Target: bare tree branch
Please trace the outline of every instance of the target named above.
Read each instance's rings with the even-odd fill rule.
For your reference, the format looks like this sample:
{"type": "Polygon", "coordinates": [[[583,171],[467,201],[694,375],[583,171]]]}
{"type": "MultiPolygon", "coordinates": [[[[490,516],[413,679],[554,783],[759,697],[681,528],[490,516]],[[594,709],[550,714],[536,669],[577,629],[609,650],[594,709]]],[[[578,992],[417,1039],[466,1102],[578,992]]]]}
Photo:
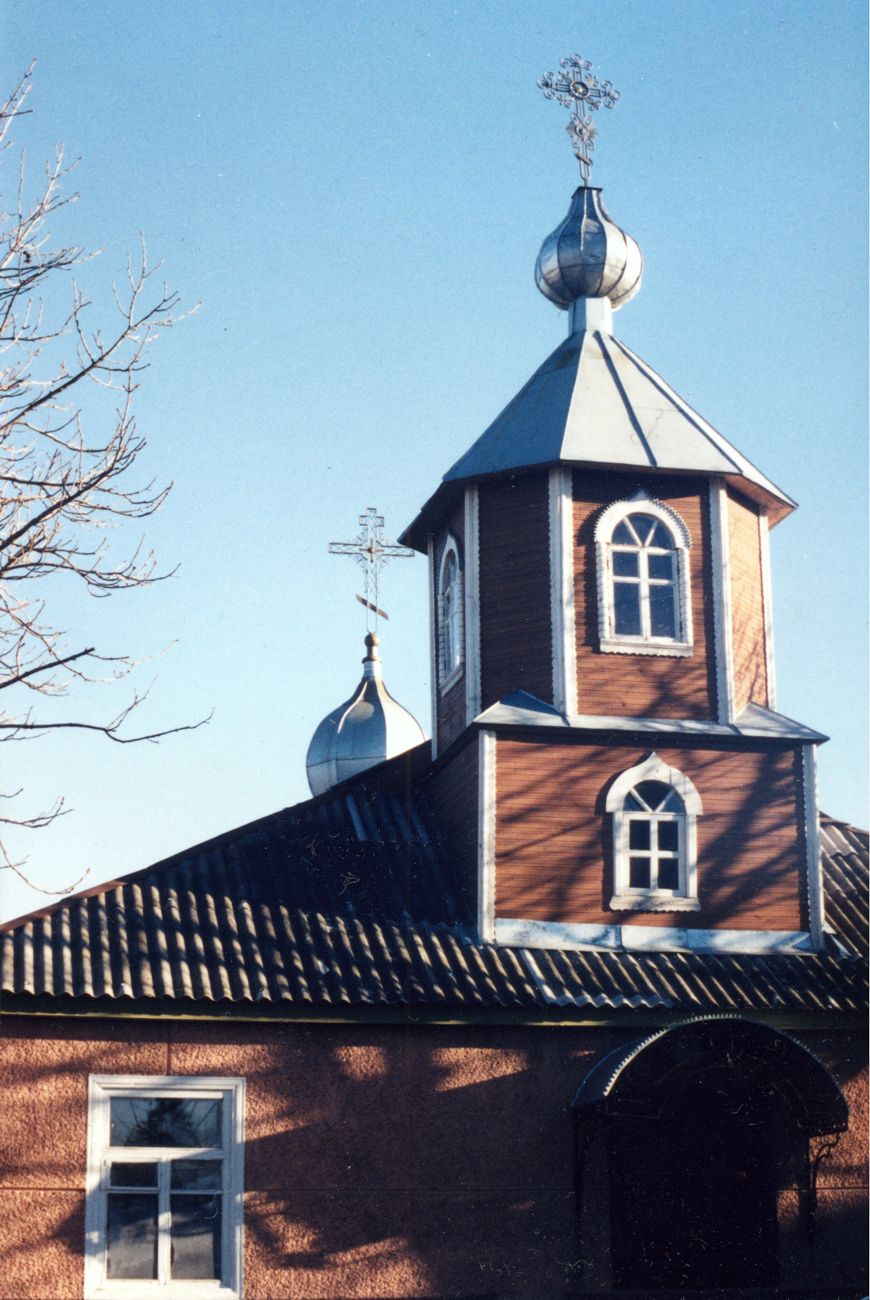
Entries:
{"type": "MultiPolygon", "coordinates": [[[[136,427],[134,400],[149,350],[162,331],[177,323],[178,294],[157,282],[142,239],[137,257],[128,261],[124,285],[111,285],[110,320],[97,324],[92,318],[94,307],[72,276],[91,257],[78,244],[55,243],[48,223],[78,198],[64,189],[73,168],[58,147],[31,196],[21,154],[16,161],[13,202],[0,203],[0,690],[15,688],[44,697],[63,696],[73,682],[115,681],[136,666],[130,657],[98,654],[95,646],[70,651],[64,629],[54,625],[36,585],[47,580],[69,582],[96,597],[149,585],[172,575],[157,569],[155,557],[139,542],[118,557],[106,531],[155,514],[172,486],[130,481],[147,443],[136,427]],[[108,678],[92,675],[95,664],[111,665],[108,678]]],[[[27,739],[61,730],[95,732],[119,744],[153,742],[176,732],[195,730],[209,720],[127,735],[123,728],[148,693],[138,694],[109,723],[82,717],[59,721],[36,718],[25,704],[0,713],[0,742],[27,739]]],[[[33,64],[0,108],[0,166],[16,160],[11,133],[30,95],[33,64]]],[[[34,830],[48,825],[66,811],[61,798],[46,813],[0,818],[0,823],[34,830]]],[[[0,842],[0,867],[28,878],[0,842]]]]}

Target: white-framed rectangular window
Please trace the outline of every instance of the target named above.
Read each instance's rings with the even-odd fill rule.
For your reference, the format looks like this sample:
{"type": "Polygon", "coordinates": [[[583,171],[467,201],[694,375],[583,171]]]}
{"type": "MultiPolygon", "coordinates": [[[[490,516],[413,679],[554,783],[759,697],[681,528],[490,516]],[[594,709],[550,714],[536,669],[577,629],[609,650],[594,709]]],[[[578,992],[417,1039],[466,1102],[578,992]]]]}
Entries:
{"type": "Polygon", "coordinates": [[[90,1077],[84,1300],[239,1300],[242,1293],[242,1230],[244,1079],[238,1078],[103,1075],[90,1077]]]}

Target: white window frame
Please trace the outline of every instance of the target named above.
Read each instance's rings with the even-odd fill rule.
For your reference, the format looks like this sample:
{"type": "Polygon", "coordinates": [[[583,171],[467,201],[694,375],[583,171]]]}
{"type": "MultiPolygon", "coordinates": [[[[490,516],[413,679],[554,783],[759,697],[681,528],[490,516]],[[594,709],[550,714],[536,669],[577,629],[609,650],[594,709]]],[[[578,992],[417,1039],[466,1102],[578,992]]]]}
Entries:
{"type": "Polygon", "coordinates": [[[437,592],[438,646],[438,681],[442,695],[452,687],[462,675],[465,664],[465,616],[464,577],[459,545],[453,534],[448,534],[443,545],[439,566],[437,592]],[[445,602],[445,579],[448,560],[452,554],[456,564],[455,597],[452,618],[452,624],[455,637],[455,654],[452,662],[447,663],[447,652],[450,647],[446,633],[445,602]]]}
{"type": "Polygon", "coordinates": [[[607,795],[605,809],[612,815],[614,890],[609,906],[616,910],[667,911],[696,911],[700,909],[697,885],[697,834],[696,819],[703,812],[700,796],[690,779],[652,753],[645,760],[624,772],[613,782],[607,795]],[[680,821],[678,860],[678,888],[674,890],[653,887],[645,889],[630,886],[630,825],[633,820],[671,820],[675,817],[680,821]],[[667,816],[655,813],[647,815],[626,808],[626,800],[636,786],[645,781],[656,781],[670,787],[678,795],[684,812],[667,816]]]}
{"type": "MultiPolygon", "coordinates": [[[[242,1250],[244,1106],[245,1087],[243,1078],[164,1076],[94,1075],[89,1080],[88,1117],[88,1160],[86,1184],[84,1300],[197,1300],[240,1300],[242,1293],[242,1250]],[[110,1100],[118,1096],[165,1097],[176,1099],[221,1099],[223,1127],[220,1159],[224,1169],[221,1280],[192,1280],[110,1279],[106,1276],[106,1238],[108,1170],[112,1160],[128,1163],[148,1163],[203,1156],[203,1149],[174,1147],[110,1147],[110,1100]]],[[[169,1213],[163,1211],[158,1226],[158,1267],[165,1275],[168,1271],[169,1249],[169,1213]]],[[[160,1195],[164,1203],[168,1196],[168,1163],[160,1168],[160,1195]]]]}
{"type": "MultiPolygon", "coordinates": [[[[602,652],[612,653],[686,657],[693,653],[693,636],[689,560],[691,540],[687,525],[672,508],[640,491],[633,498],[613,503],[602,512],[595,527],[596,567],[599,623],[599,647],[602,652]],[[676,637],[616,633],[615,628],[613,553],[613,532],[629,515],[642,513],[654,517],[665,527],[671,537],[675,554],[674,592],[675,598],[676,637]]],[[[649,596],[642,586],[642,617],[645,623],[649,623],[649,596]]]]}

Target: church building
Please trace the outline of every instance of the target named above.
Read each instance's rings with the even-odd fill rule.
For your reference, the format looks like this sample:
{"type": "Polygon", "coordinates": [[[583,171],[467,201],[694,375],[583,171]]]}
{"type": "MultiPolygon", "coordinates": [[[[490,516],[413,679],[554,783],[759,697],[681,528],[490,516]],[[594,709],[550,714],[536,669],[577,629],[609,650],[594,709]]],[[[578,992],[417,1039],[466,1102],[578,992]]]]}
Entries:
{"type": "MultiPolygon", "coordinates": [[[[593,110],[613,106],[618,94],[575,55],[539,84],[567,108],[582,182],[537,257],[537,287],[566,317],[567,337],[445,475],[398,540],[427,558],[432,695],[431,739],[386,688],[377,632],[368,633],[360,685],[317,729],[307,756],[312,798],[0,928],[2,1295],[22,1300],[215,1300],[624,1297],[856,1300],[865,1295],[867,835],[818,812],[815,753],[826,737],[777,711],[768,534],[796,504],[619,338],[614,315],[641,289],[643,254],[590,182],[593,110]]],[[[372,509],[355,546],[373,571],[394,548],[372,509]]]]}

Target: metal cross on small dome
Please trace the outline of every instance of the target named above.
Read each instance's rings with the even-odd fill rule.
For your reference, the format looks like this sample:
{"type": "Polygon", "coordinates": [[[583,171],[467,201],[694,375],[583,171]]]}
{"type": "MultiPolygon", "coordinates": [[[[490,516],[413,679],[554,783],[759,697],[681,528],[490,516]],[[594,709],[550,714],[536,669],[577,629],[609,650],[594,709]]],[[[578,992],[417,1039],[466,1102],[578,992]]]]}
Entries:
{"type": "Polygon", "coordinates": [[[414,550],[386,540],[384,536],[384,518],[378,514],[376,508],[370,507],[357,518],[362,530],[354,540],[346,542],[330,542],[327,553],[352,556],[365,571],[364,588],[365,596],[357,595],[357,599],[367,610],[367,630],[371,630],[369,615],[373,615],[375,630],[378,618],[388,619],[386,612],[379,608],[379,597],[380,573],[386,563],[393,558],[414,558],[414,550]]]}
{"type": "Polygon", "coordinates": [[[592,63],[575,54],[560,60],[561,74],[546,72],[536,81],[546,98],[554,100],[572,111],[566,130],[571,138],[573,151],[578,160],[583,183],[588,183],[592,162],[590,157],[598,132],[592,121],[590,110],[596,111],[602,106],[612,108],[620,97],[610,81],[600,81],[592,74],[592,63]]]}

